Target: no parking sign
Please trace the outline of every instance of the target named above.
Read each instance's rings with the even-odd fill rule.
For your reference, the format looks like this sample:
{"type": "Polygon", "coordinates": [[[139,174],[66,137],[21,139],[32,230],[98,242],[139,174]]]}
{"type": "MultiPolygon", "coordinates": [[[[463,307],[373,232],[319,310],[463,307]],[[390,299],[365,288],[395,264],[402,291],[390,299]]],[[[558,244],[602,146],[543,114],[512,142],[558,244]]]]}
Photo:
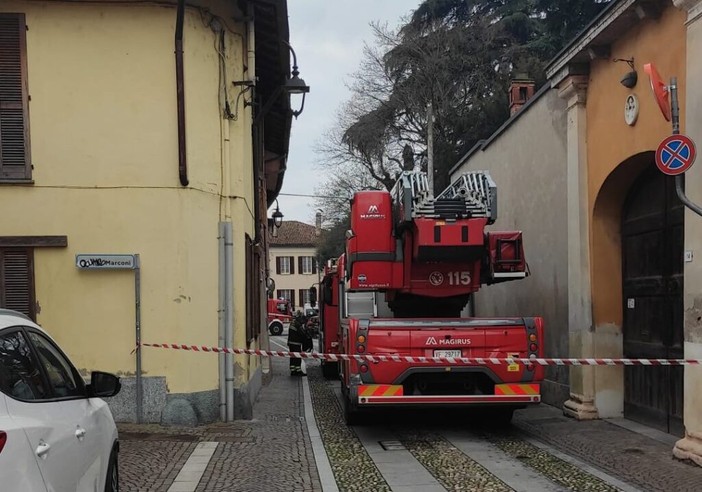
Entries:
{"type": "Polygon", "coordinates": [[[694,142],[687,136],[680,134],[673,134],[662,141],[658,147],[655,156],[656,164],[660,171],[667,175],[673,176],[681,174],[690,169],[696,158],[696,150],[694,142]]]}

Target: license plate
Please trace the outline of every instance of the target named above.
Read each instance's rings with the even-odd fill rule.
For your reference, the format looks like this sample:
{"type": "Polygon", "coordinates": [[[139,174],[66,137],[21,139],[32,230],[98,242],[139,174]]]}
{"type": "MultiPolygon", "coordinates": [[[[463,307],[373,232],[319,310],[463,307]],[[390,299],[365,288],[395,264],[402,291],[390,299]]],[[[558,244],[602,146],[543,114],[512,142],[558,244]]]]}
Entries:
{"type": "Polygon", "coordinates": [[[461,350],[434,350],[434,357],[446,357],[457,358],[462,357],[462,353],[461,350]]]}

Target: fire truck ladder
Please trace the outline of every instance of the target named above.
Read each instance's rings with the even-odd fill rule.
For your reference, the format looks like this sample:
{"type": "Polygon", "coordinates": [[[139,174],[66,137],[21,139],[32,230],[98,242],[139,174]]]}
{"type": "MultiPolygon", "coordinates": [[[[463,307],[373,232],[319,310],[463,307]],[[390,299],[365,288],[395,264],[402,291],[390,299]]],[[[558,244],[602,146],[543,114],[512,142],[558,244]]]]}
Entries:
{"type": "Polygon", "coordinates": [[[497,218],[497,187],[487,171],[471,171],[463,174],[448,187],[437,197],[437,201],[461,199],[465,200],[465,206],[467,211],[471,217],[488,217],[488,224],[493,224],[497,218]]]}
{"type": "Polygon", "coordinates": [[[430,192],[426,173],[421,171],[405,171],[400,176],[396,184],[391,191],[396,215],[400,222],[408,222],[417,217],[444,219],[448,220],[472,217],[487,217],[490,224],[495,222],[497,215],[497,190],[495,184],[487,172],[479,171],[464,173],[435,199],[430,192]]]}

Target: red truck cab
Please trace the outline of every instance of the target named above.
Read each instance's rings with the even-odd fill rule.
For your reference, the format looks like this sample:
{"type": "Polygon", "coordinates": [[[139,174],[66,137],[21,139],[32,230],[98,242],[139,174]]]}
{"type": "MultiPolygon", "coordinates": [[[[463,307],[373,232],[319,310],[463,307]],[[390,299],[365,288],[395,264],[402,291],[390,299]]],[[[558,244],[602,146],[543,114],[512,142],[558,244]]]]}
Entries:
{"type": "Polygon", "coordinates": [[[285,325],[290,323],[292,319],[292,307],[290,301],[282,298],[280,299],[268,299],[267,306],[268,329],[270,334],[276,336],[283,334],[284,326],[285,325]]]}
{"type": "MultiPolygon", "coordinates": [[[[329,354],[340,354],[339,331],[339,277],[336,260],[329,260],[324,269],[324,275],[320,284],[319,299],[318,298],[320,327],[319,332],[319,349],[322,353],[329,354]]],[[[323,376],[327,379],[332,379],[338,377],[339,369],[339,365],[337,361],[321,360],[321,365],[323,376]]]]}

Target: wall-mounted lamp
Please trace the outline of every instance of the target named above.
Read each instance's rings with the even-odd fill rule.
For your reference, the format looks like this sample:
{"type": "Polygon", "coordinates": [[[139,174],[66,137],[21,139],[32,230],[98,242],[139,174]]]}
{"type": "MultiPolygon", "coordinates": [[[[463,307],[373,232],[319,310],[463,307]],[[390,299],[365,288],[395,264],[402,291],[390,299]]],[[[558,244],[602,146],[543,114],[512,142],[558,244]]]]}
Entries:
{"type": "Polygon", "coordinates": [[[293,116],[297,119],[304,109],[305,95],[310,92],[310,87],[299,77],[299,73],[295,51],[289,43],[285,41],[282,41],[289,49],[293,56],[293,64],[291,73],[292,77],[286,81],[284,88],[287,93],[291,95],[294,94],[302,94],[302,103],[300,109],[296,111],[292,111],[293,116]]]}
{"type": "Polygon", "coordinates": [[[279,209],[279,204],[276,198],[276,208],[272,215],[268,220],[268,225],[269,231],[273,237],[277,237],[277,230],[281,227],[283,220],[284,215],[279,209]]]}
{"type": "Polygon", "coordinates": [[[636,86],[638,78],[638,76],[634,66],[634,59],[633,57],[629,59],[622,59],[618,58],[613,60],[614,62],[618,62],[622,61],[627,63],[631,69],[620,81],[623,86],[630,89],[636,86]]]}
{"type": "Polygon", "coordinates": [[[287,46],[293,56],[293,64],[291,73],[292,77],[286,80],[284,84],[277,86],[274,91],[259,111],[257,111],[254,120],[254,125],[258,125],[270,110],[277,99],[283,92],[289,95],[294,94],[303,94],[302,104],[299,110],[292,110],[292,114],[296,118],[301,114],[304,108],[305,96],[311,89],[299,76],[296,55],[292,47],[287,41],[281,40],[281,42],[287,46]]]}

